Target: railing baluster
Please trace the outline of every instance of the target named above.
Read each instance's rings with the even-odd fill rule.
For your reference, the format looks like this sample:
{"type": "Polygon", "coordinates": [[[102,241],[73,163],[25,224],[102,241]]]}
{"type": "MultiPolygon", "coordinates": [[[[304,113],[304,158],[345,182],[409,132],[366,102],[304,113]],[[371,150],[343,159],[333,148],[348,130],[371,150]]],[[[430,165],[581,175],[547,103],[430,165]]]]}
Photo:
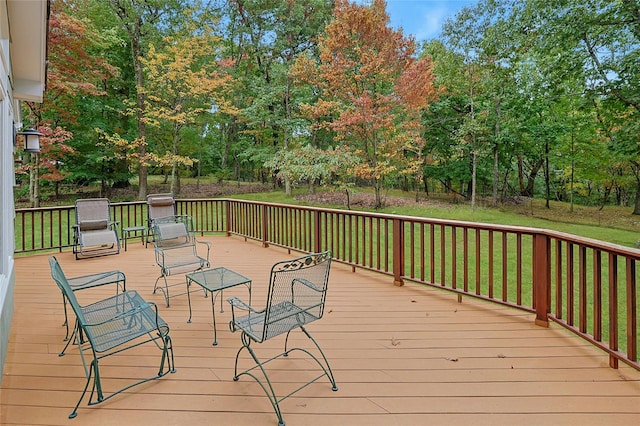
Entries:
{"type": "Polygon", "coordinates": [[[491,229],[488,232],[488,277],[488,292],[489,298],[494,299],[494,233],[491,229]]]}
{"type": "Polygon", "coordinates": [[[593,250],[593,275],[594,279],[593,302],[593,336],[596,341],[602,341],[602,258],[600,250],[593,250]]]}
{"type": "Polygon", "coordinates": [[[626,327],[627,331],[626,335],[627,345],[627,358],[632,361],[637,361],[637,292],[636,269],[636,265],[635,260],[627,257],[626,260],[626,303],[627,310],[626,314],[626,327]]]}
{"type": "Polygon", "coordinates": [[[560,240],[556,240],[556,263],[555,261],[556,269],[556,310],[555,314],[558,319],[563,318],[563,286],[562,273],[563,269],[562,254],[562,243],[560,240]]]}
{"type": "Polygon", "coordinates": [[[469,244],[468,231],[468,227],[465,226],[463,229],[463,264],[464,282],[463,287],[465,293],[469,292],[469,244]]]}
{"type": "Polygon", "coordinates": [[[457,287],[457,234],[456,229],[457,229],[454,225],[451,229],[451,287],[455,290],[457,287]]]}
{"type": "Polygon", "coordinates": [[[480,229],[476,229],[475,236],[476,237],[475,242],[475,272],[475,276],[476,280],[475,283],[476,289],[475,294],[480,296],[481,292],[481,233],[480,229]]]}
{"type": "Polygon", "coordinates": [[[585,333],[587,332],[587,293],[586,270],[586,247],[582,246],[579,246],[579,293],[579,326],[580,332],[585,333]]]}
{"type": "Polygon", "coordinates": [[[508,249],[507,233],[502,231],[502,293],[502,299],[505,303],[508,299],[508,256],[507,247],[508,249]]]}
{"type": "Polygon", "coordinates": [[[445,287],[446,283],[446,257],[447,253],[446,248],[446,229],[444,225],[439,226],[440,234],[440,245],[439,249],[440,253],[440,285],[445,287]]]}
{"type": "Polygon", "coordinates": [[[567,272],[566,278],[567,284],[567,323],[572,326],[574,323],[574,267],[573,244],[567,244],[566,257],[567,260],[566,264],[567,272]]]}
{"type": "MultiPolygon", "coordinates": [[[[617,256],[613,253],[609,253],[609,347],[612,352],[617,352],[619,347],[618,330],[618,267],[617,256]]],[[[610,354],[609,361],[610,368],[618,369],[618,358],[610,354]]]]}

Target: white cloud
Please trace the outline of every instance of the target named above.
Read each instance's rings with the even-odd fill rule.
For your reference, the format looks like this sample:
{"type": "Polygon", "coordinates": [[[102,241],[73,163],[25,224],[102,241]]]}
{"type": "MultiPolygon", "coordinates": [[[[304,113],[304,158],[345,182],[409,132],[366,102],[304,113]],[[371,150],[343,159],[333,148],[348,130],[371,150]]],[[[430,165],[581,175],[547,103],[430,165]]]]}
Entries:
{"type": "Polygon", "coordinates": [[[423,40],[433,38],[438,36],[446,19],[450,16],[450,12],[448,9],[441,7],[422,9],[420,16],[416,21],[414,28],[415,33],[413,34],[417,40],[423,40]]]}
{"type": "MultiPolygon", "coordinates": [[[[417,41],[427,40],[437,37],[440,33],[445,20],[452,17],[462,8],[474,4],[478,0],[387,0],[387,12],[390,18],[390,23],[393,28],[402,28],[404,35],[413,35],[417,41]]],[[[351,0],[351,2],[361,5],[366,4],[370,4],[372,0],[351,0]]]]}

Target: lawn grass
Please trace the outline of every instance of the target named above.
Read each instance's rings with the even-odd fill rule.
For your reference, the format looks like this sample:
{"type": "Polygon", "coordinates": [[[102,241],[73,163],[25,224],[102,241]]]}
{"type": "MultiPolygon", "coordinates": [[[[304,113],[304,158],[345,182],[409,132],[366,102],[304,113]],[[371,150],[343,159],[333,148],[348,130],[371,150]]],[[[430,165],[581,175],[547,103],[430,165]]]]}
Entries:
{"type": "MultiPolygon", "coordinates": [[[[357,208],[359,210],[418,217],[530,227],[554,230],[629,247],[635,247],[640,237],[640,216],[632,215],[631,207],[607,206],[602,209],[598,207],[580,206],[571,211],[568,203],[552,202],[549,210],[544,207],[544,200],[533,200],[533,207],[520,205],[502,205],[498,208],[482,207],[471,208],[468,204],[446,203],[441,197],[432,202],[385,206],[381,209],[365,208],[357,208]]],[[[231,198],[296,205],[308,205],[344,209],[345,204],[333,204],[302,202],[297,197],[307,193],[306,188],[294,190],[292,195],[288,196],[282,191],[232,195],[231,198]]],[[[412,199],[414,194],[394,193],[412,199]]]]}

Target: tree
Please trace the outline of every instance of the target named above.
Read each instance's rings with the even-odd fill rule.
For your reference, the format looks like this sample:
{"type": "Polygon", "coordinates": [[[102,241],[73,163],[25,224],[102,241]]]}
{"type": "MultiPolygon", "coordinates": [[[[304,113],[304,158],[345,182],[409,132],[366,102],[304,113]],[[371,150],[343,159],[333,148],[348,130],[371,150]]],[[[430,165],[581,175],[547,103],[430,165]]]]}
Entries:
{"type": "MultiPolygon", "coordinates": [[[[305,125],[296,113],[296,105],[301,95],[295,91],[289,69],[299,55],[317,55],[317,37],[330,19],[333,6],[332,0],[229,0],[225,10],[228,17],[226,29],[226,56],[233,65],[231,69],[236,80],[241,83],[236,86],[233,102],[241,111],[240,116],[233,116],[222,126],[225,139],[222,161],[225,166],[230,162],[230,156],[235,153],[235,162],[243,161],[264,175],[261,170],[263,163],[282,147],[287,147],[305,125]]],[[[290,181],[284,177],[285,192],[290,193],[290,181]]]]}
{"type": "Polygon", "coordinates": [[[146,105],[144,88],[145,83],[142,60],[146,54],[148,43],[161,32],[161,28],[171,28],[166,19],[165,15],[182,9],[186,5],[176,0],[110,0],[110,5],[118,17],[129,38],[136,86],[135,114],[137,122],[137,132],[136,143],[138,150],[139,199],[144,199],[147,193],[147,168],[150,157],[147,153],[146,105]],[[165,19],[164,26],[161,26],[163,18],[165,19]]]}
{"type": "MultiPolygon", "coordinates": [[[[583,95],[587,100],[592,97],[601,98],[598,108],[613,108],[611,113],[599,111],[600,116],[619,117],[617,126],[600,129],[604,133],[611,132],[611,146],[617,156],[624,151],[627,163],[632,169],[640,157],[637,138],[640,118],[640,6],[636,0],[623,0],[619,1],[597,0],[586,2],[578,0],[568,0],[560,7],[557,3],[540,0],[530,0],[523,4],[514,4],[514,27],[522,29],[526,36],[522,45],[547,60],[540,64],[551,81],[582,80],[583,95]]],[[[633,214],[640,214],[640,180],[636,180],[636,200],[633,214]]]]}
{"type": "Polygon", "coordinates": [[[344,146],[322,150],[308,144],[297,148],[284,147],[271,158],[265,162],[265,166],[271,169],[278,179],[287,179],[292,183],[308,181],[311,193],[315,183],[332,186],[338,190],[345,190],[347,198],[347,207],[350,208],[349,195],[349,190],[353,185],[354,171],[359,163],[359,157],[344,146]]]}
{"type": "Polygon", "coordinates": [[[63,156],[73,152],[72,148],[66,144],[73,138],[67,127],[78,123],[80,113],[76,106],[76,100],[80,97],[99,97],[106,93],[98,87],[100,82],[117,75],[117,70],[101,57],[90,53],[109,43],[89,22],[72,16],[82,4],[71,0],[57,0],[52,2],[52,12],[49,24],[48,81],[43,103],[27,103],[28,109],[26,116],[30,122],[44,134],[41,152],[33,155],[33,161],[28,167],[30,174],[29,196],[32,207],[39,207],[40,203],[39,179],[43,178],[59,182],[64,174],[57,168],[63,156]]]}
{"type": "Polygon", "coordinates": [[[227,93],[231,76],[220,72],[218,65],[218,53],[219,37],[213,35],[213,29],[204,24],[198,25],[193,13],[182,31],[164,39],[164,49],[160,52],[151,44],[146,58],[140,59],[144,68],[147,83],[145,88],[141,90],[145,100],[146,120],[154,126],[168,125],[171,142],[171,148],[164,153],[159,153],[153,157],[162,165],[171,166],[171,191],[177,195],[180,191],[178,165],[192,166],[193,160],[187,156],[181,155],[179,148],[182,128],[196,124],[196,119],[211,110],[212,105],[216,106],[217,110],[230,115],[237,115],[237,110],[229,104],[227,93]]]}
{"type": "Polygon", "coordinates": [[[326,34],[320,38],[318,62],[308,56],[299,58],[294,75],[300,81],[312,83],[321,95],[315,103],[301,106],[302,112],[318,126],[324,126],[335,133],[335,141],[348,147],[361,155],[362,160],[355,170],[357,176],[371,181],[374,187],[377,207],[382,206],[382,190],[386,179],[399,173],[407,173],[415,176],[416,164],[422,162],[421,152],[424,141],[420,134],[420,113],[436,95],[429,58],[414,59],[415,44],[413,39],[403,37],[402,32],[391,30],[384,0],[374,0],[369,7],[353,4],[346,0],[337,0],[334,11],[334,19],[326,28],[326,34]],[[329,115],[335,116],[334,120],[324,120],[329,115]]]}

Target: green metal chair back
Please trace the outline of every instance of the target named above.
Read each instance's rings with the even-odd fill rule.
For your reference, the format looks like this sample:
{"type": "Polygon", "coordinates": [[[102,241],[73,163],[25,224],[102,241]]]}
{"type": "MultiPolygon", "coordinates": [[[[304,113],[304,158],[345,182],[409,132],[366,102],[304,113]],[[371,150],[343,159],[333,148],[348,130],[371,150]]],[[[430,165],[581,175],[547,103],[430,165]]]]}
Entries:
{"type": "Polygon", "coordinates": [[[84,316],[82,309],[56,257],[54,256],[49,256],[49,261],[51,272],[51,276],[71,306],[76,316],[81,323],[86,322],[84,316]]]}
{"type": "Polygon", "coordinates": [[[264,341],[321,318],[323,316],[331,261],[331,251],[307,255],[291,260],[278,262],[271,267],[270,281],[264,320],[264,328],[260,341],[264,341]]]}

